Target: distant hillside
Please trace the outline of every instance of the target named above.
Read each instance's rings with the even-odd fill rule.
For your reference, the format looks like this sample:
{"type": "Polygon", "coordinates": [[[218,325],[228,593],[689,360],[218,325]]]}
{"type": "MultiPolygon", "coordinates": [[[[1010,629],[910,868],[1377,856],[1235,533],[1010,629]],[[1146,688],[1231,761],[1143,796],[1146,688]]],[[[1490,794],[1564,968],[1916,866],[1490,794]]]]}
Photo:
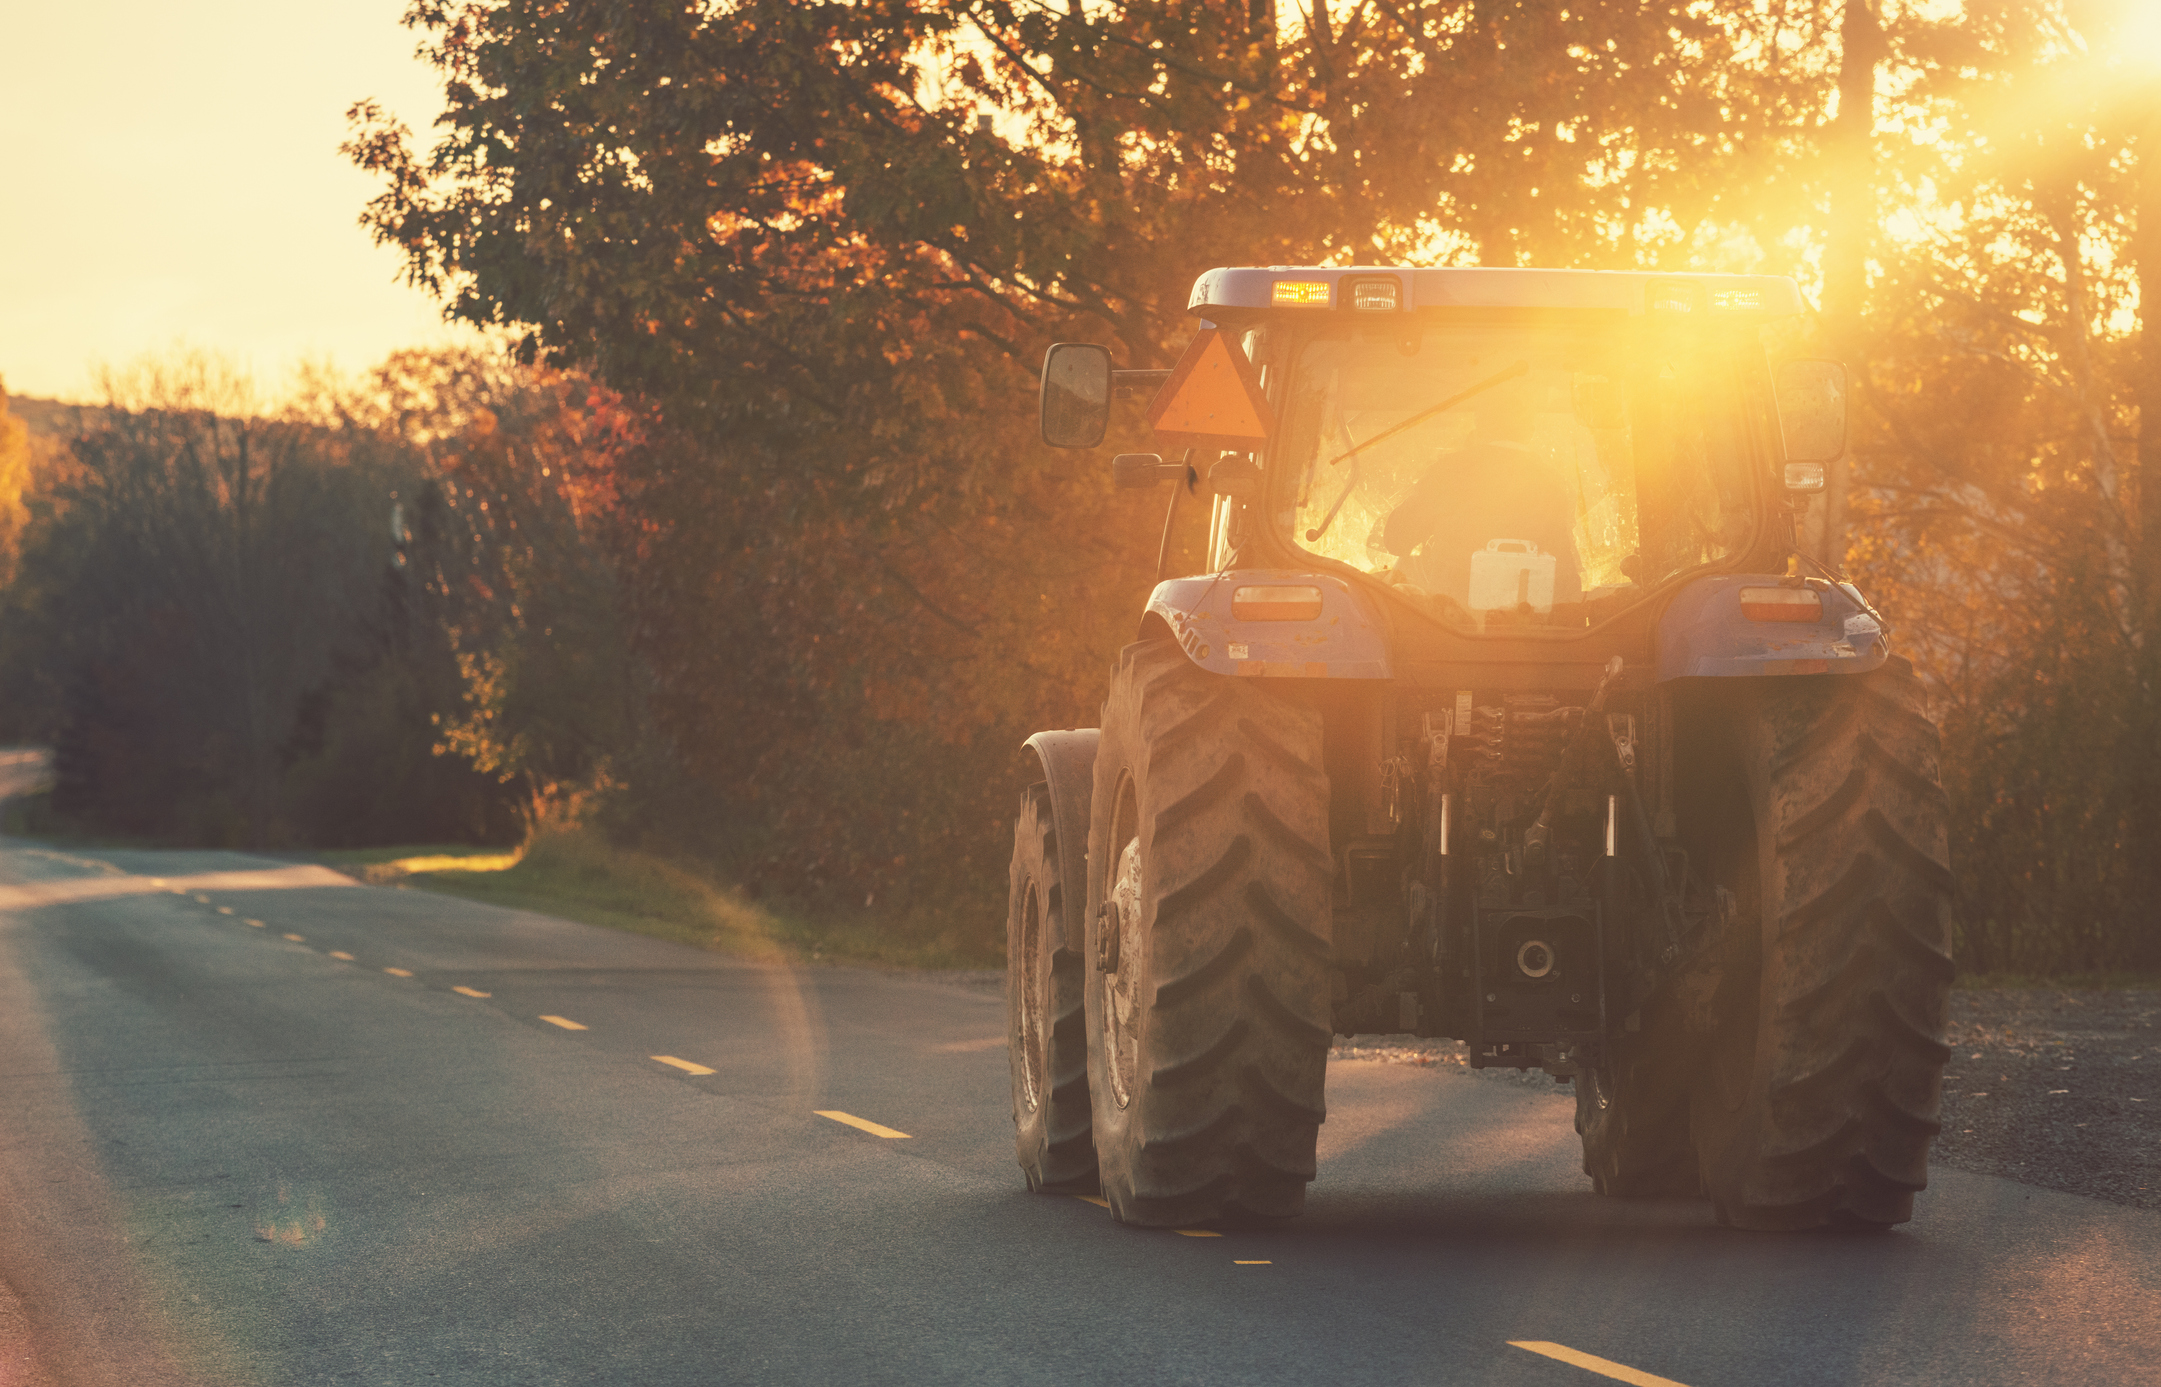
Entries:
{"type": "Polygon", "coordinates": [[[104,412],[103,407],[83,406],[50,399],[9,394],[6,398],[8,411],[25,422],[32,436],[59,439],[71,438],[95,422],[104,412]]]}

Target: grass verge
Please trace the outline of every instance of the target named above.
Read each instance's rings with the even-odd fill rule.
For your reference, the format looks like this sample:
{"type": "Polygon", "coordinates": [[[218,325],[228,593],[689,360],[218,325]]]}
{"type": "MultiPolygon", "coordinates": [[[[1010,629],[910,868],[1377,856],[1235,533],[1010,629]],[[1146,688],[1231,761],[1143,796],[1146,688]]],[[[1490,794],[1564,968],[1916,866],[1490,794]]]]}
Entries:
{"type": "Polygon", "coordinates": [[[2138,991],[2161,990],[2161,974],[2119,971],[2041,975],[2005,972],[1960,974],[1953,983],[1956,989],[1974,991],[2035,989],[2088,990],[2129,990],[2138,991]]]}
{"type": "Polygon", "coordinates": [[[144,845],[137,840],[114,835],[89,833],[56,812],[51,805],[51,787],[47,785],[14,795],[0,804],[0,833],[10,837],[35,839],[59,847],[133,847],[144,845]]]}
{"type": "Polygon", "coordinates": [[[927,913],[846,920],[773,910],[679,862],[612,845],[599,835],[578,829],[550,829],[537,834],[521,851],[436,845],[321,853],[319,860],[368,882],[408,885],[496,905],[526,909],[757,959],[794,962],[849,962],[918,969],[977,969],[1002,967],[1003,959],[975,942],[956,923],[927,913]]]}
{"type": "MultiPolygon", "coordinates": [[[[915,969],[987,969],[1003,967],[1003,955],[983,945],[983,930],[969,931],[934,912],[842,918],[767,908],[692,867],[651,854],[615,847],[596,834],[575,828],[541,832],[523,849],[453,845],[422,845],[316,852],[308,856],[373,884],[403,884],[507,907],[526,909],[757,959],[797,962],[846,962],[915,969]]],[[[2059,974],[1961,973],[1953,985],[1963,992],[2032,989],[2161,991],[2161,974],[2115,971],[2059,974]]],[[[75,832],[51,813],[45,792],[36,792],[0,806],[0,832],[66,847],[153,846],[75,832]]]]}

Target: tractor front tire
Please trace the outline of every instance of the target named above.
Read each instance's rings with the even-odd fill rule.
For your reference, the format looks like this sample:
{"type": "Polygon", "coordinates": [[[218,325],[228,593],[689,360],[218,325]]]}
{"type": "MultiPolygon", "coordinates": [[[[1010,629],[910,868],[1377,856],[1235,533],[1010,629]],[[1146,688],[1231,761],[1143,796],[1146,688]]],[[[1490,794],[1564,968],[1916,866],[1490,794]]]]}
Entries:
{"type": "Polygon", "coordinates": [[[1088,1086],[1083,993],[1085,977],[1081,952],[1064,928],[1068,885],[1062,879],[1049,785],[1040,781],[1023,791],[1011,864],[1007,950],[1008,1042],[1018,1160],[1032,1191],[1076,1195],[1095,1191],[1097,1181],[1088,1086]]]}
{"type": "Polygon", "coordinates": [[[1939,1120],[1951,960],[1948,942],[1952,881],[1947,865],[1947,809],[1939,778],[1939,739],[1908,661],[1896,657],[1867,676],[1804,676],[1764,686],[1741,712],[1736,741],[1752,799],[1761,905],[1741,919],[1706,1061],[1698,1072],[1690,1118],[1703,1181],[1720,1222],[1755,1229],[1884,1228],[1909,1220],[1939,1120]]]}
{"type": "Polygon", "coordinates": [[[1146,1226],[1182,1226],[1242,1214],[1281,1218],[1301,1212],[1314,1165],[1331,1031],[1328,970],[1332,876],[1320,712],[1294,696],[1198,670],[1169,640],[1128,645],[1114,670],[1096,758],[1089,847],[1088,1074],[1102,1192],[1120,1222],[1146,1226]]]}
{"type": "Polygon", "coordinates": [[[1583,1066],[1575,1076],[1576,1130],[1583,1141],[1583,1170],[1599,1195],[1630,1197],[1698,1194],[1700,1187],[1696,1155],[1690,1141],[1689,1114],[1691,1060],[1688,1041],[1671,1006],[1653,1004],[1647,1011],[1642,1032],[1618,1035],[1596,1066],[1583,1066]]]}

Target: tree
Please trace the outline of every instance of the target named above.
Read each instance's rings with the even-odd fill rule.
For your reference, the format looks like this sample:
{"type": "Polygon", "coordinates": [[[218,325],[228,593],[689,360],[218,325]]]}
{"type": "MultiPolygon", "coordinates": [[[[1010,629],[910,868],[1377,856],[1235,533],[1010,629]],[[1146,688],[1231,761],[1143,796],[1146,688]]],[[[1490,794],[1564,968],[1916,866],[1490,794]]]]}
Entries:
{"type": "Polygon", "coordinates": [[[1681,263],[1790,157],[1792,92],[1742,62],[1765,22],[1751,12],[1609,0],[1561,9],[1452,3],[1311,6],[1287,29],[1266,5],[937,3],[671,5],[419,0],[407,13],[445,79],[449,107],[430,151],[374,105],[356,107],[352,156],[386,184],[365,219],[458,318],[516,330],[524,356],[589,371],[624,398],[610,444],[611,542],[659,726],[716,813],[703,838],[755,877],[792,889],[949,896],[956,875],[993,880],[1018,739],[1035,725],[1091,722],[1104,664],[1130,628],[1154,569],[1154,507],[1046,455],[1030,437],[1032,377],[1043,344],[1066,337],[1105,340],[1131,365],[1169,364],[1193,274],[1207,265],[1426,256],[1589,265],[1681,263]]]}
{"type": "Polygon", "coordinates": [[[1859,482],[1871,534],[1855,554],[1933,673],[1946,726],[1946,784],[1953,794],[1954,851],[1964,876],[1962,956],[1980,969],[2151,966],[2161,951],[2142,904],[2161,883],[2140,845],[2161,830],[2153,788],[2161,723],[2151,668],[2157,633],[2151,556],[2161,534],[2145,517],[2142,450],[2161,428],[2139,406],[2133,315],[2144,313],[2135,211],[2152,178],[2137,143],[2153,101],[2153,75],[2131,65],[2139,46],[2114,41],[2136,8],[1996,0],[1911,39],[1927,66],[1901,122],[1930,134],[1902,156],[1900,201],[1925,234],[1888,260],[1870,335],[1859,482]]]}
{"type": "Polygon", "coordinates": [[[9,411],[4,383],[0,383],[0,587],[12,578],[22,530],[27,517],[22,497],[31,484],[33,473],[33,451],[28,425],[9,411]]]}
{"type": "Polygon", "coordinates": [[[148,362],[106,377],[108,405],[85,416],[64,465],[37,479],[18,572],[0,616],[0,677],[19,727],[55,743],[55,809],[96,830],[234,846],[482,836],[503,828],[488,781],[458,759],[430,757],[436,716],[456,711],[461,690],[438,623],[412,628],[391,577],[391,497],[426,480],[420,459],[384,432],[267,413],[247,380],[222,361],[200,355],[148,362]]]}

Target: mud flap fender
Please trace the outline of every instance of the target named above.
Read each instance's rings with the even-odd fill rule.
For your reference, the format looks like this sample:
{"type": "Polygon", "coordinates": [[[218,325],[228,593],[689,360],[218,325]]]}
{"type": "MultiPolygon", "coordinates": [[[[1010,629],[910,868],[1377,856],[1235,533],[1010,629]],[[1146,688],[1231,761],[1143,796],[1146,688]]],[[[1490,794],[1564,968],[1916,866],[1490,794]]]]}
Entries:
{"type": "Polygon", "coordinates": [[[1710,576],[1684,585],[1668,604],[1658,623],[1658,679],[1664,681],[1687,677],[1732,677],[1810,674],[1862,675],[1883,666],[1889,654],[1889,631],[1881,618],[1852,585],[1768,574],[1710,576]],[[1744,597],[1766,592],[1814,597],[1809,620],[1752,618],[1744,597]]]}
{"type": "Polygon", "coordinates": [[[1194,664],[1212,673],[1239,677],[1382,680],[1393,677],[1387,622],[1375,601],[1339,576],[1291,570],[1241,569],[1164,581],[1153,589],[1140,638],[1159,633],[1176,642],[1194,664]],[[1255,589],[1312,595],[1312,609],[1294,618],[1277,611],[1260,616],[1239,609],[1238,594],[1255,589]]]}

